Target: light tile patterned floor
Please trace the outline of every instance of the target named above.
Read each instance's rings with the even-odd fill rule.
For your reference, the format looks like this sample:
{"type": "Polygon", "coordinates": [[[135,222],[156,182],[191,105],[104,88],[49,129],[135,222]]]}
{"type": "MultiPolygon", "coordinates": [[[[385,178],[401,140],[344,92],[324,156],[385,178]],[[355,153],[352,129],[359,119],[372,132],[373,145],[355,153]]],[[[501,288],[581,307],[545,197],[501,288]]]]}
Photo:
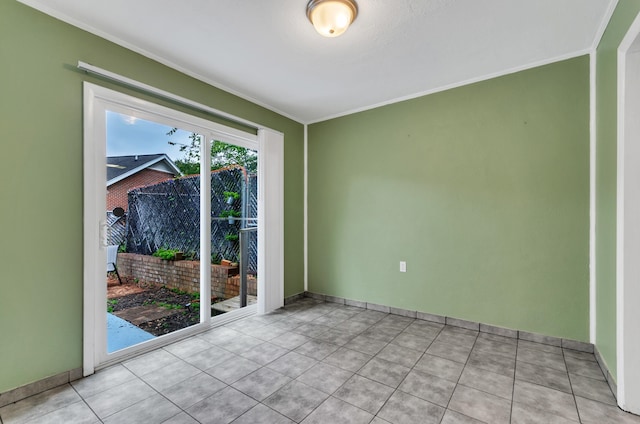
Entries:
{"type": "Polygon", "coordinates": [[[552,346],[498,336],[354,307],[303,299],[272,314],[240,320],[103,370],[89,377],[4,407],[0,409],[0,424],[31,423],[127,423],[146,424],[231,423],[238,424],[335,423],[372,424],[431,423],[435,424],[496,423],[640,423],[640,418],[619,410],[593,355],[552,346]]]}

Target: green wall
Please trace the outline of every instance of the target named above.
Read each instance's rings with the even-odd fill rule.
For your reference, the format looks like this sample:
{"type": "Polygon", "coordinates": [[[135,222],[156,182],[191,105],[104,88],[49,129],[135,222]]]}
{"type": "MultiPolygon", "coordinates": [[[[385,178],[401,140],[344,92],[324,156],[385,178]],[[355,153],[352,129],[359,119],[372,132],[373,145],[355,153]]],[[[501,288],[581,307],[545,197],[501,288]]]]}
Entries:
{"type": "Polygon", "coordinates": [[[640,11],[640,0],[620,0],[597,49],[596,92],[597,133],[596,174],[596,277],[597,284],[596,303],[596,345],[614,378],[617,374],[616,351],[616,240],[617,140],[617,49],[636,16],[640,11]]]}
{"type": "MultiPolygon", "coordinates": [[[[588,58],[581,57],[309,126],[309,287],[311,291],[581,340],[588,341],[588,199],[589,193],[588,58]],[[407,274],[397,272],[400,259],[408,262],[407,274]]],[[[0,392],[82,365],[82,81],[89,81],[160,103],[166,103],[89,76],[74,69],[79,59],[285,132],[285,297],[302,291],[303,126],[298,123],[12,1],[0,1],[0,117],[4,171],[0,189],[2,199],[0,259],[0,362],[12,365],[0,367],[0,392]]],[[[640,0],[620,0],[597,51],[597,346],[614,376],[616,372],[615,243],[616,165],[616,49],[640,8],[640,0]]]]}
{"type": "Polygon", "coordinates": [[[443,315],[588,342],[589,303],[589,58],[585,56],[316,124],[309,126],[309,291],[443,315]],[[407,273],[399,273],[399,260],[407,260],[407,273]]]}
{"type": "Polygon", "coordinates": [[[303,291],[303,125],[184,75],[137,54],[47,16],[14,1],[2,1],[0,5],[0,120],[3,174],[0,184],[1,211],[0,232],[2,239],[0,246],[0,338],[0,393],[11,389],[82,365],[82,207],[83,170],[82,155],[82,82],[86,80],[121,91],[146,97],[76,71],[75,66],[79,59],[278,130],[285,134],[285,296],[303,291]]]}

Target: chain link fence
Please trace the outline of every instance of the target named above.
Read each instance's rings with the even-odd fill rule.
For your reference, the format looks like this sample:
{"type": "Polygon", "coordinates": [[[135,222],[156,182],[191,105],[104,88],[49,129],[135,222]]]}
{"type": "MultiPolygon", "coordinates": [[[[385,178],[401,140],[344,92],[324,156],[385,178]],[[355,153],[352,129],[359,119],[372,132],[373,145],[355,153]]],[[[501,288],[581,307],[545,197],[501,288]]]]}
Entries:
{"type": "MultiPolygon", "coordinates": [[[[187,259],[200,260],[200,175],[180,178],[132,190],[128,193],[128,210],[126,224],[126,248],[128,252],[149,255],[161,248],[176,249],[184,252],[187,259]]],[[[238,229],[257,225],[257,175],[247,175],[245,168],[241,166],[231,166],[211,172],[211,243],[212,261],[226,259],[235,262],[239,262],[239,252],[238,229]],[[236,192],[241,196],[228,204],[223,192],[236,192]]],[[[252,236],[248,248],[248,269],[250,273],[257,273],[257,236],[252,236]]]]}

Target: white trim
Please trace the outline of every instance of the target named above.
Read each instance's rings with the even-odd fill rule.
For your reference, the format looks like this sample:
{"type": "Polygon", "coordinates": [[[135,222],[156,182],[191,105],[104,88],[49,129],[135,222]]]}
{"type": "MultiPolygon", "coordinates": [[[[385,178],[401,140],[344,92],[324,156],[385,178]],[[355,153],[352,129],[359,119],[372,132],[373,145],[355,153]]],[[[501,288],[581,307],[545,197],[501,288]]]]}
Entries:
{"type": "MultiPolygon", "coordinates": [[[[86,282],[94,278],[92,271],[98,268],[98,260],[92,249],[88,249],[87,246],[96,246],[100,245],[99,232],[94,225],[87,226],[88,222],[93,222],[98,214],[98,206],[94,203],[88,201],[92,196],[93,189],[97,184],[94,169],[98,167],[94,162],[94,149],[89,149],[85,147],[83,153],[83,173],[84,187],[83,192],[84,196],[83,219],[84,223],[83,240],[83,279],[84,283],[83,296],[83,374],[85,376],[95,373],[95,355],[96,347],[93,342],[95,323],[95,307],[96,289],[95,285],[87,285],[86,282]]],[[[95,96],[92,86],[85,83],[83,95],[84,108],[84,132],[83,136],[85,141],[94,139],[94,135],[101,132],[94,127],[100,123],[94,121],[93,104],[92,100],[95,96]]]]}
{"type": "MultiPolygon", "coordinates": [[[[283,134],[267,129],[259,129],[260,136],[231,128],[90,83],[84,82],[85,117],[84,148],[84,288],[83,371],[84,375],[92,374],[98,366],[115,362],[137,353],[172,342],[194,332],[203,331],[220,322],[253,313],[257,310],[267,311],[282,306],[284,289],[283,284],[284,266],[283,239],[284,217],[283,175],[284,155],[283,134]],[[258,229],[271,225],[263,236],[263,248],[259,252],[259,262],[268,266],[259,271],[258,281],[263,283],[262,291],[267,294],[258,300],[258,305],[239,311],[228,313],[221,317],[210,318],[209,296],[203,297],[203,322],[181,331],[109,354],[106,350],[106,284],[95,284],[104,279],[106,256],[104,248],[107,240],[99,234],[105,229],[106,196],[96,192],[99,183],[105,185],[106,149],[106,124],[103,118],[107,110],[128,114],[135,117],[178,127],[204,136],[207,142],[201,143],[202,155],[204,162],[203,175],[208,175],[210,159],[209,150],[210,142],[217,139],[258,150],[259,154],[259,179],[265,183],[259,185],[263,190],[259,199],[264,219],[258,229]],[[266,153],[264,159],[262,153],[263,147],[266,153]],[[270,302],[265,308],[264,302],[270,302]]],[[[203,291],[210,292],[210,267],[204,266],[200,271],[203,291]]],[[[201,224],[201,230],[206,235],[210,234],[210,220],[206,215],[201,224]]],[[[201,210],[210,210],[210,196],[201,196],[201,210]]],[[[209,178],[201,178],[201,191],[210,192],[209,178]]],[[[200,252],[210,258],[210,243],[204,243],[200,252]]]]}
{"type": "Polygon", "coordinates": [[[303,216],[304,214],[303,223],[303,251],[304,261],[303,265],[304,273],[304,292],[308,291],[308,125],[304,123],[304,181],[303,185],[304,195],[303,200],[304,204],[303,216]]]}
{"type": "Polygon", "coordinates": [[[616,196],[617,200],[616,219],[616,275],[617,279],[616,288],[616,336],[617,344],[616,348],[617,362],[617,397],[619,405],[624,408],[625,400],[624,353],[624,333],[623,329],[624,315],[624,198],[624,144],[623,133],[624,97],[624,75],[625,77],[624,55],[618,52],[618,99],[617,140],[617,191],[616,196]]]}
{"type": "MultiPolygon", "coordinates": [[[[574,52],[520,66],[455,83],[449,84],[424,91],[353,109],[319,118],[314,118],[310,120],[305,120],[278,109],[267,103],[250,96],[240,91],[194,72],[163,57],[152,53],[134,44],[125,41],[120,38],[71,17],[52,8],[39,0],[17,0],[17,1],[64,22],[102,38],[178,71],[183,74],[203,82],[288,118],[296,122],[304,124],[310,124],[324,121],[404,101],[482,81],[518,72],[556,62],[588,54],[592,47],[574,52]]],[[[599,41],[618,1],[614,0],[613,6],[609,8],[594,39],[594,44],[599,41]]]]}
{"type": "MultiPolygon", "coordinates": [[[[181,171],[179,170],[166,154],[162,154],[162,156],[155,159],[147,162],[141,165],[140,166],[120,175],[119,176],[107,181],[107,188],[115,183],[125,179],[132,175],[133,175],[162,161],[165,160],[169,163],[167,164],[176,171],[173,175],[182,175],[181,171]]],[[[131,154],[127,156],[132,156],[131,154]]]]}
{"type": "Polygon", "coordinates": [[[640,309],[638,305],[640,294],[637,282],[640,277],[640,233],[640,171],[637,165],[640,161],[640,125],[636,117],[640,112],[640,97],[637,93],[640,86],[640,14],[638,14],[618,48],[617,65],[617,109],[618,113],[617,126],[617,214],[616,228],[617,242],[616,268],[617,282],[616,288],[617,318],[617,396],[618,404],[622,409],[638,414],[640,410],[640,340],[638,328],[640,321],[640,309]],[[634,93],[628,97],[627,93],[634,93]]]}
{"type": "Polygon", "coordinates": [[[570,59],[589,54],[592,48],[585,49],[552,58],[542,60],[519,66],[505,70],[499,71],[457,82],[441,86],[427,90],[399,97],[359,108],[349,110],[310,121],[306,124],[311,124],[325,121],[357,113],[421,97],[484,81],[511,74],[570,59]]]}
{"type": "Polygon", "coordinates": [[[198,80],[243,99],[272,111],[300,123],[297,118],[273,107],[268,104],[261,101],[213,80],[205,77],[173,62],[161,56],[152,53],[138,46],[123,40],[109,33],[100,30],[79,20],[73,18],[50,7],[41,1],[33,0],[16,0],[54,18],[95,35],[155,61],[168,67],[176,70],[183,74],[198,80]]]}
{"type": "Polygon", "coordinates": [[[604,15],[596,32],[592,44],[591,50],[595,53],[600,42],[617,6],[619,0],[611,0],[608,8],[604,15]]]}
{"type": "Polygon", "coordinates": [[[196,79],[288,118],[296,122],[304,124],[310,124],[324,121],[364,111],[374,109],[379,107],[436,93],[509,74],[588,54],[592,47],[574,52],[520,66],[451,84],[438,87],[424,91],[353,109],[319,118],[305,120],[278,109],[266,103],[237,90],[194,72],[163,57],[152,53],[133,44],[125,41],[106,32],[73,18],[50,7],[41,1],[33,0],[16,0],[22,3],[55,18],[114,43],[196,79]]]}
{"type": "MultiPolygon", "coordinates": [[[[208,264],[211,257],[211,173],[211,147],[213,142],[207,136],[199,135],[201,164],[200,175],[200,193],[208,193],[200,196],[200,211],[208,211],[205,213],[200,213],[200,239],[207,242],[200,242],[200,258],[207,258],[207,266],[200,266],[200,285],[201,293],[211,294],[211,268],[208,264]]],[[[200,321],[203,323],[211,321],[211,295],[204,296],[200,295],[200,321]]]]}
{"type": "Polygon", "coordinates": [[[203,104],[138,81],[78,60],[77,68],[88,72],[119,83],[123,85],[135,88],[147,93],[150,93],[159,97],[167,99],[180,104],[218,116],[254,129],[258,129],[263,126],[253,122],[230,114],[203,104]]]}
{"type": "Polygon", "coordinates": [[[93,86],[93,92],[97,93],[97,97],[109,102],[109,110],[139,118],[169,126],[179,123],[182,129],[200,134],[215,133],[232,141],[229,141],[240,146],[254,149],[258,148],[257,135],[229,127],[189,114],[138,98],[91,83],[85,81],[85,86],[93,86]]]}
{"type": "Polygon", "coordinates": [[[597,152],[596,137],[596,104],[596,76],[597,66],[596,52],[592,51],[589,55],[590,63],[590,118],[589,122],[590,130],[589,180],[590,193],[589,202],[589,310],[589,335],[591,344],[595,344],[597,335],[596,330],[597,309],[596,298],[596,215],[597,212],[596,207],[596,156],[597,152]]]}
{"type": "Polygon", "coordinates": [[[258,306],[258,313],[263,314],[284,306],[284,137],[282,133],[261,128],[258,132],[259,149],[258,168],[260,172],[258,190],[258,220],[261,224],[258,228],[258,257],[264,259],[258,261],[258,280],[257,284],[258,306]]]}

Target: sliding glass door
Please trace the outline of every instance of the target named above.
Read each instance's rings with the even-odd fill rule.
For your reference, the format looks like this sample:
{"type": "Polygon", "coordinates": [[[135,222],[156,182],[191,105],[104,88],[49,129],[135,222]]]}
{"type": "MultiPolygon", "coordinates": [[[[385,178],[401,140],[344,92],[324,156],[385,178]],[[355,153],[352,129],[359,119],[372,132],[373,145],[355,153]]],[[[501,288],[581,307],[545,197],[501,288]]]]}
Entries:
{"type": "Polygon", "coordinates": [[[210,320],[241,315],[257,308],[260,277],[258,231],[260,150],[257,135],[223,126],[99,87],[92,86],[90,115],[86,121],[85,150],[85,300],[85,326],[89,325],[93,332],[85,332],[95,343],[85,343],[85,374],[92,367],[121,359],[143,349],[159,346],[210,326],[210,320]]]}
{"type": "Polygon", "coordinates": [[[201,135],[126,114],[106,110],[106,206],[107,242],[106,279],[107,354],[112,353],[202,322],[200,311],[201,289],[200,269],[201,263],[200,247],[201,193],[200,175],[191,172],[198,163],[193,163],[184,147],[201,140],[201,135]]]}

